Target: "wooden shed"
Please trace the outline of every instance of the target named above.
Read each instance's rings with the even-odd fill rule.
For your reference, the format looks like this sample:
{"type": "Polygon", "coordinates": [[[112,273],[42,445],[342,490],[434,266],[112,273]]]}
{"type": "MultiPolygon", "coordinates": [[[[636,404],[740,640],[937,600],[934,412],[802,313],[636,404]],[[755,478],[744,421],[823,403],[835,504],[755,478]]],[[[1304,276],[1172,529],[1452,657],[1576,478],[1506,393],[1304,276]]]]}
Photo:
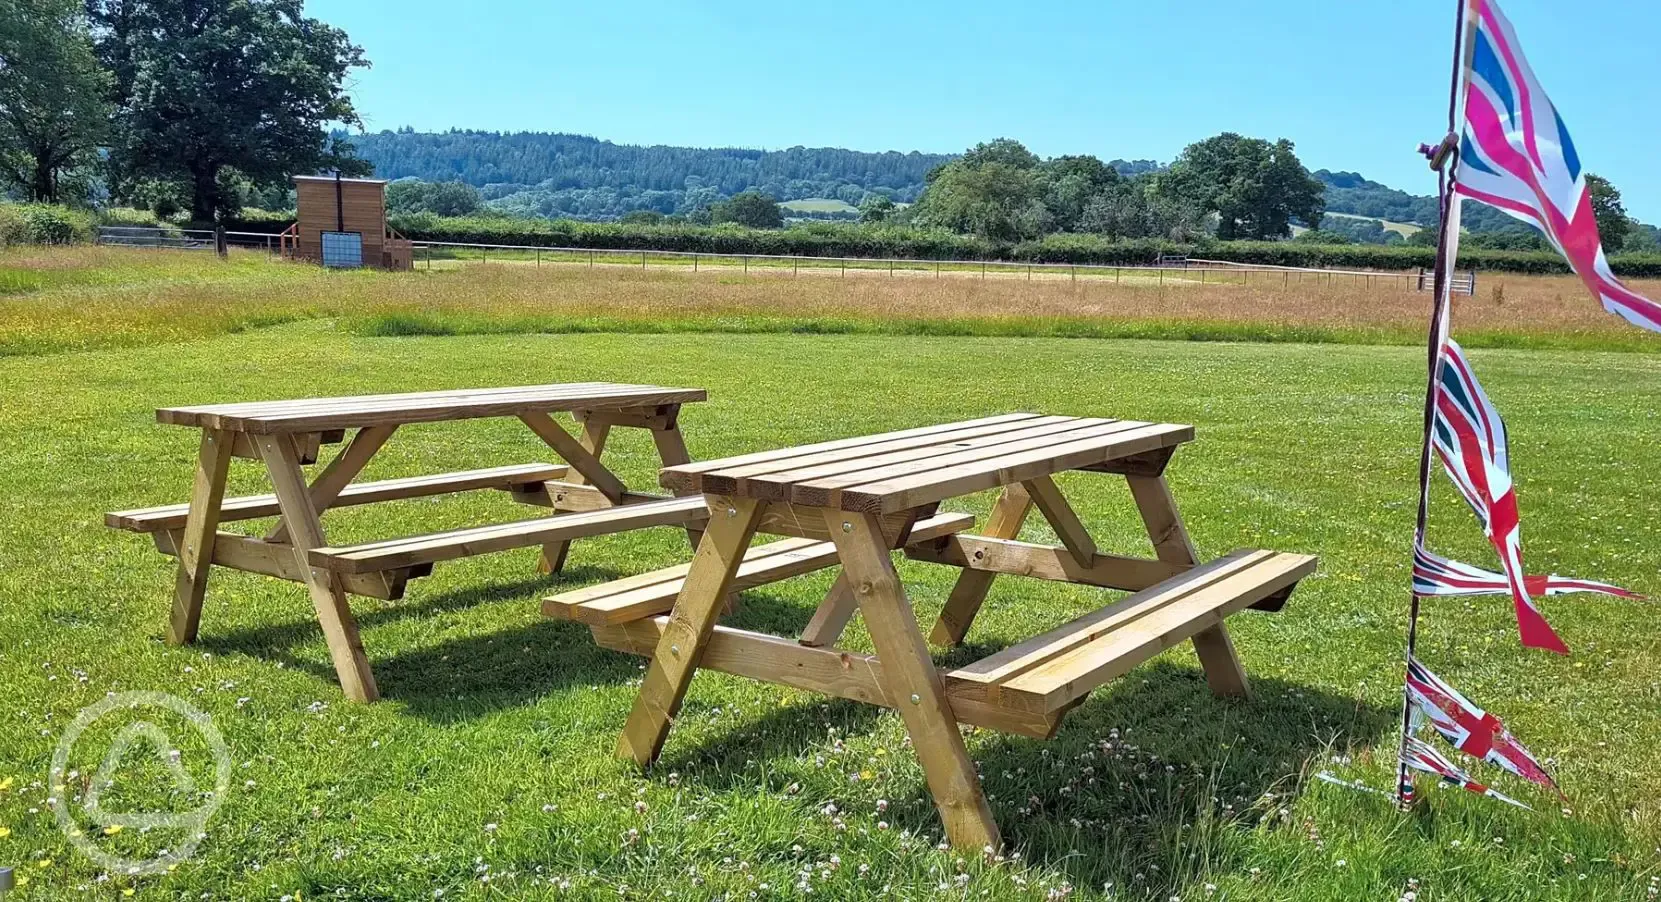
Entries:
{"type": "Polygon", "coordinates": [[[386,225],[385,180],[345,178],[334,176],[295,176],[297,202],[296,223],[284,235],[283,249],[291,256],[339,268],[371,267],[398,270],[411,268],[413,260],[412,244],[386,225]]]}

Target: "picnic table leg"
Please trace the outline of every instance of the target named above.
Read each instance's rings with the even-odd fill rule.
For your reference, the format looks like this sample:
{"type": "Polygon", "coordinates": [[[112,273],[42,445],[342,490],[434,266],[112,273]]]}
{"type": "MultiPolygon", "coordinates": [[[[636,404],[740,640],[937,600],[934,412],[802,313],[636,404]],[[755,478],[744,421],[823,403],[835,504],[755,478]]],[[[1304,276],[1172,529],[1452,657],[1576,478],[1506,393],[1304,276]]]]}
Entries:
{"type": "MultiPolygon", "coordinates": [[[[930,641],[941,646],[956,646],[962,642],[990,589],[996,575],[993,571],[964,570],[959,576],[931,632],[930,641]]],[[[1016,539],[1033,504],[1031,496],[1022,485],[1007,486],[991,512],[984,535],[991,538],[1016,539]]]]}
{"type": "Polygon", "coordinates": [[[711,517],[656,650],[617,745],[618,757],[630,758],[643,767],[655,760],[662,748],[731,587],[738,568],[759,523],[764,504],[754,499],[731,499],[711,495],[711,517]]]}
{"type": "MultiPolygon", "coordinates": [[[[568,555],[570,542],[566,540],[544,544],[538,563],[538,571],[545,574],[556,574],[562,571],[568,555]]],[[[608,423],[585,421],[583,425],[583,432],[578,444],[597,459],[603,452],[611,428],[608,423]]],[[[567,478],[568,482],[579,485],[586,484],[583,475],[579,472],[571,472],[567,478]]]]}
{"type": "Polygon", "coordinates": [[[195,642],[198,633],[201,611],[212,559],[233,445],[233,436],[227,432],[205,428],[200,441],[198,460],[185,528],[179,544],[174,601],[167,633],[167,641],[175,646],[195,642]]]}
{"type": "MultiPolygon", "coordinates": [[[[1198,565],[1198,556],[1179,514],[1164,475],[1127,475],[1126,479],[1159,560],[1169,563],[1198,565]]],[[[1224,625],[1220,622],[1194,636],[1192,641],[1211,689],[1217,696],[1250,698],[1251,694],[1249,682],[1224,625]]]]}
{"type": "Polygon", "coordinates": [[[255,440],[268,471],[284,522],[288,525],[292,543],[343,691],[349,700],[364,702],[374,702],[380,696],[346,595],[333,573],[310,565],[308,554],[311,549],[326,546],[322,528],[300,465],[294,444],[288,435],[258,435],[255,440]]]}
{"type": "Polygon", "coordinates": [[[961,850],[999,849],[1002,840],[958,728],[957,721],[894,566],[877,516],[826,510],[826,521],[879,658],[884,686],[902,716],[924,770],[951,844],[961,850]]]}
{"type": "MultiPolygon", "coordinates": [[[[691,458],[678,424],[679,405],[675,405],[674,410],[668,417],[666,428],[652,428],[651,433],[663,468],[691,463],[691,458]]],[[[695,552],[700,545],[704,532],[701,527],[688,526],[686,532],[691,549],[695,552]]],[[[728,594],[723,604],[722,614],[729,616],[736,612],[738,605],[738,592],[728,594]]],[[[682,496],[696,493],[682,491],[675,494],[682,496]]]]}

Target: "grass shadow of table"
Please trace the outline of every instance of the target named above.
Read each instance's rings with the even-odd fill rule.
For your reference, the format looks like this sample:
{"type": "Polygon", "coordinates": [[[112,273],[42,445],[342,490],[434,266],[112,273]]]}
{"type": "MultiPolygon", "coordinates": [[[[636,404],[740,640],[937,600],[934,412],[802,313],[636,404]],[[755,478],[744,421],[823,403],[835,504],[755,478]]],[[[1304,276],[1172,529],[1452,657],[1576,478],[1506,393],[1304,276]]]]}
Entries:
{"type": "Polygon", "coordinates": [[[1029,859],[1067,870],[1074,885],[1135,887],[1140,883],[1186,898],[1182,878],[1228,869],[1230,858],[1243,844],[1229,843],[1229,836],[1254,829],[1263,815],[1278,812],[1304,772],[1318,768],[1325,753],[1372,745],[1395,726],[1400,712],[1362,699],[1280,679],[1257,677],[1251,701],[1213,698],[1200,670],[1161,659],[1101,689],[1069,716],[1049,743],[1001,734],[972,748],[1007,842],[1029,859]]]}
{"type": "MultiPolygon", "coordinates": [[[[1160,659],[1103,688],[1070,714],[1055,738],[1046,741],[979,730],[968,741],[1007,847],[1035,866],[1057,872],[1076,887],[1112,884],[1136,895],[1189,897],[1209,875],[1248,868],[1243,863],[1251,836],[1263,815],[1274,817],[1297,789],[1301,774],[1318,768],[1325,753],[1370,745],[1393,728],[1399,712],[1358,698],[1277,678],[1257,677],[1252,701],[1214,698],[1199,669],[1160,659]]],[[[811,756],[834,727],[844,736],[870,728],[883,710],[854,702],[828,699],[781,708],[695,745],[672,743],[661,767],[712,792],[753,792],[757,766],[770,771],[802,766],[778,759],[811,756]]],[[[940,839],[940,818],[918,773],[909,793],[895,793],[885,816],[894,829],[940,839]]],[[[936,659],[954,660],[967,652],[959,648],[936,659]]],[[[814,789],[839,799],[834,787],[814,789]]]]}
{"type": "MultiPolygon", "coordinates": [[[[551,586],[587,584],[616,578],[617,573],[598,567],[567,568],[556,579],[543,576],[480,584],[418,597],[358,613],[357,619],[383,699],[402,702],[411,713],[438,722],[452,722],[527,703],[546,692],[573,685],[624,680],[635,673],[635,661],[595,647],[588,627],[579,624],[538,619],[522,627],[488,632],[387,655],[376,654],[376,629],[507,600],[519,600],[533,605],[551,586]]],[[[333,686],[338,678],[327,658],[298,654],[300,647],[322,646],[322,633],[314,617],[306,617],[224,633],[204,632],[197,645],[217,655],[242,655],[281,663],[283,667],[307,673],[333,686]]]]}

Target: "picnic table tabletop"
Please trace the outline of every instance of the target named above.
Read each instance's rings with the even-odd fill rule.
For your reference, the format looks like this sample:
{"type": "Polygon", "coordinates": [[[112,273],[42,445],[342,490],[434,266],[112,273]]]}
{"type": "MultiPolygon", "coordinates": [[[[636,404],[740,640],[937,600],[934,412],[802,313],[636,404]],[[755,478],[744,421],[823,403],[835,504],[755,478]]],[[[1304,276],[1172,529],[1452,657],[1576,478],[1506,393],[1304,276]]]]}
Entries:
{"type": "Polygon", "coordinates": [[[660,484],[675,491],[728,495],[854,512],[890,514],[968,494],[1066,470],[1099,467],[1119,459],[1160,452],[1193,439],[1193,426],[1100,418],[1015,413],[967,421],[840,440],[670,467],[661,471],[660,484]]]}
{"type": "Polygon", "coordinates": [[[556,412],[642,408],[707,400],[707,391],[697,389],[599,382],[472,389],[458,389],[408,393],[232,403],[157,409],[159,423],[258,434],[314,431],[513,415],[526,412],[556,412]]]}

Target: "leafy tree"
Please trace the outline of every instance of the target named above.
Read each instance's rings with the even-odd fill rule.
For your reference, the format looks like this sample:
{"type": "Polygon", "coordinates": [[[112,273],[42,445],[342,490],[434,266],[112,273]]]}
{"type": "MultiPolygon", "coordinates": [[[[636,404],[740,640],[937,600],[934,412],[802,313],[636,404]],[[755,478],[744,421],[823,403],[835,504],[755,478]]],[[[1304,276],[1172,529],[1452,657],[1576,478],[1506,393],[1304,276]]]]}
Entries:
{"type": "Polygon", "coordinates": [[[1438,239],[1438,230],[1433,227],[1422,229],[1407,237],[1406,244],[1413,247],[1436,247],[1438,239]]]}
{"type": "Polygon", "coordinates": [[[620,217],[619,222],[627,224],[652,225],[662,224],[665,220],[665,215],[653,210],[635,210],[624,214],[620,217]]]}
{"type": "Polygon", "coordinates": [[[1233,133],[1224,133],[1188,146],[1166,174],[1160,176],[1161,184],[1171,192],[1201,206],[1206,212],[1218,214],[1217,238],[1269,239],[1290,236],[1290,223],[1294,216],[1318,228],[1324,211],[1323,184],[1310,175],[1295,155],[1293,143],[1286,139],[1270,142],[1233,133]]]}
{"type": "Polygon", "coordinates": [[[1205,215],[1196,205],[1163,191],[1158,177],[1145,175],[1124,181],[1097,195],[1087,205],[1080,219],[1080,230],[1101,234],[1113,240],[1157,238],[1186,242],[1194,240],[1203,234],[1205,215]]]}
{"type": "Polygon", "coordinates": [[[961,158],[940,166],[928,175],[928,187],[916,204],[916,222],[997,240],[1015,240],[1039,236],[1049,231],[1054,219],[1044,204],[1038,158],[1016,141],[1002,138],[974,146],[961,158]]]}
{"type": "Polygon", "coordinates": [[[0,0],[0,176],[32,201],[57,202],[65,196],[64,174],[93,161],[94,151],[106,134],[108,107],[103,98],[110,83],[94,55],[78,0],[0,0]]]}
{"type": "Polygon", "coordinates": [[[859,207],[860,221],[866,223],[879,223],[888,220],[894,213],[896,206],[892,200],[885,195],[873,193],[867,195],[859,207]]]}
{"type": "Polygon", "coordinates": [[[286,181],[292,174],[337,169],[348,175],[368,174],[370,165],[356,158],[342,136],[326,130],[330,123],[359,124],[359,118],[343,86],[348,71],[369,64],[343,31],[303,15],[302,0],[86,0],[98,54],[114,75],[117,136],[111,155],[119,189],[145,178],[182,183],[189,190],[192,219],[205,220],[233,212],[234,198],[227,190],[227,171],[261,187],[286,181]]]}
{"type": "Polygon", "coordinates": [[[1605,178],[1591,173],[1585,173],[1585,179],[1591,204],[1603,246],[1611,251],[1622,247],[1633,226],[1632,220],[1627,215],[1619,190],[1605,178]]]}
{"type": "Polygon", "coordinates": [[[425,212],[443,216],[463,216],[475,213],[481,206],[481,192],[477,188],[458,181],[432,183],[413,179],[399,179],[390,183],[387,188],[387,205],[389,212],[404,214],[425,212]]]}
{"type": "Polygon", "coordinates": [[[480,192],[474,187],[458,181],[436,183],[431,186],[426,198],[426,208],[439,216],[462,216],[476,212],[480,205],[480,192]]]}
{"type": "Polygon", "coordinates": [[[1117,171],[1093,156],[1058,156],[1040,165],[1043,199],[1056,227],[1066,231],[1080,231],[1086,208],[1094,199],[1110,191],[1124,180],[1117,171]]]}
{"type": "Polygon", "coordinates": [[[1622,249],[1627,252],[1646,253],[1656,253],[1661,252],[1661,228],[1632,220],[1632,228],[1628,233],[1622,249]]]}
{"type": "Polygon", "coordinates": [[[1549,244],[1540,232],[1513,220],[1511,224],[1501,230],[1470,233],[1463,233],[1461,237],[1461,247],[1492,250],[1540,251],[1549,249],[1549,244]]]}
{"type": "Polygon", "coordinates": [[[710,209],[712,223],[731,222],[757,229],[774,229],[783,227],[783,213],[774,197],[755,191],[746,191],[713,205],[710,209]]]}
{"type": "Polygon", "coordinates": [[[1008,138],[997,138],[990,142],[983,142],[968,150],[958,161],[971,168],[978,168],[992,164],[999,164],[1018,169],[1033,169],[1039,166],[1040,159],[1018,141],[1008,138]]]}

